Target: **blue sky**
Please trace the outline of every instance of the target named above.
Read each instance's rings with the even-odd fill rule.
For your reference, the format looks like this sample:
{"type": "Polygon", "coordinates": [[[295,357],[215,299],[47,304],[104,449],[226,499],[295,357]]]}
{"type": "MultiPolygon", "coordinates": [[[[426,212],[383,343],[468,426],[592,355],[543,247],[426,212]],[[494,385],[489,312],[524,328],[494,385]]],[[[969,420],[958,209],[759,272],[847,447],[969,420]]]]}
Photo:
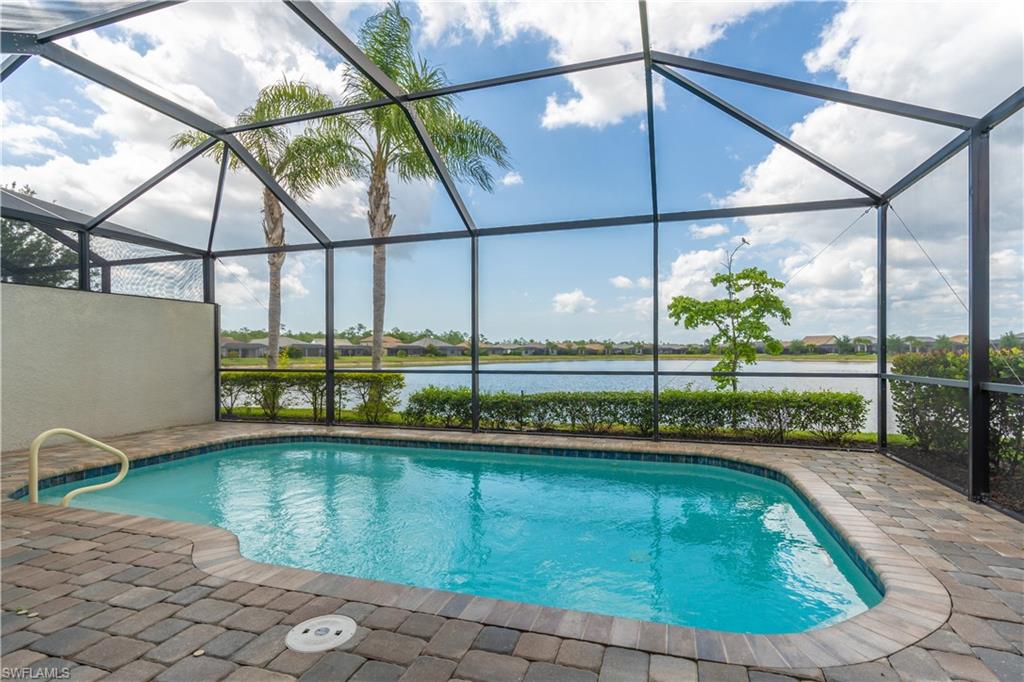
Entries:
{"type": "MultiPolygon", "coordinates": [[[[651,3],[652,39],[655,49],[979,115],[1020,86],[1020,35],[1006,26],[1020,11],[996,4],[980,17],[959,7],[795,2],[774,4],[651,3]],[[970,69],[935,78],[921,71],[970,49],[988,76],[983,84],[970,69]]],[[[463,94],[458,110],[495,130],[511,149],[512,171],[497,170],[494,192],[458,184],[479,227],[643,213],[651,211],[641,65],[632,64],[463,94]]],[[[147,81],[146,86],[227,124],[263,86],[285,74],[335,90],[346,66],[281,4],[187,3],[62,43],[105,66],[147,81]]],[[[651,226],[640,226],[481,239],[481,331],[489,338],[650,339],[652,324],[651,226]]],[[[174,158],[166,142],[181,126],[61,69],[32,60],[4,84],[4,182],[30,183],[42,197],[95,214],[174,158]]],[[[782,339],[817,333],[873,333],[874,212],[853,211],[662,226],[659,284],[663,306],[672,295],[712,296],[707,280],[740,236],[752,243],[741,252],[741,264],[761,267],[783,280],[794,315],[792,328],[776,330],[782,339]],[[855,222],[843,238],[810,262],[838,233],[855,222]]],[[[435,3],[405,6],[415,25],[416,50],[458,82],[639,50],[639,32],[634,5],[435,3]]],[[[857,196],[853,190],[674,85],[656,76],[659,195],[663,211],[857,196]]],[[[705,76],[686,75],[881,190],[953,136],[955,131],[705,76]]],[[[387,327],[469,330],[469,243],[454,241],[391,248],[387,327]]],[[[997,289],[993,327],[1024,329],[1020,207],[1021,123],[1019,115],[993,143],[994,170],[1007,169],[993,193],[997,289]]],[[[115,221],[193,246],[205,246],[217,166],[200,158],[117,216],[115,221]]],[[[892,231],[893,330],[906,334],[964,333],[966,316],[908,234],[892,231]]],[[[957,161],[900,201],[896,207],[956,289],[965,286],[963,164],[957,161]]],[[[225,327],[264,326],[267,266],[261,257],[224,261],[218,283],[225,327]]],[[[458,216],[438,184],[393,182],[394,234],[459,229],[458,216]]],[[[312,253],[287,257],[283,321],[294,330],[323,328],[323,257],[312,253]]],[[[215,249],[261,246],[259,183],[242,171],[229,177],[215,249]]],[[[365,184],[355,182],[320,193],[303,207],[335,239],[365,236],[365,184]]],[[[369,249],[337,253],[337,326],[369,321],[369,249]]],[[[323,7],[351,36],[377,5],[340,2],[323,7]]],[[[662,339],[700,341],[707,332],[674,329],[663,316],[662,339]]],[[[288,220],[288,243],[310,241],[297,221],[288,220]]]]}

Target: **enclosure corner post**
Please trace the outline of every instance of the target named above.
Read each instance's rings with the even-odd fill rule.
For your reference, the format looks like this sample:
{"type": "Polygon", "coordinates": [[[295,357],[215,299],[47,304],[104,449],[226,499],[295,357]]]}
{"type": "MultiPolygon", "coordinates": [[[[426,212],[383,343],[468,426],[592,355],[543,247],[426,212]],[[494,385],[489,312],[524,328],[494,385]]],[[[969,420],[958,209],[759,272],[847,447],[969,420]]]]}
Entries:
{"type": "Polygon", "coordinates": [[[888,369],[887,346],[887,220],[889,207],[888,203],[882,203],[876,209],[877,214],[876,251],[876,280],[877,288],[876,311],[876,347],[877,363],[876,426],[877,446],[879,450],[885,450],[887,446],[888,412],[887,381],[885,377],[888,369]]]}
{"type": "Polygon", "coordinates": [[[968,422],[968,495],[973,500],[979,500],[989,491],[989,395],[983,388],[983,383],[989,381],[990,363],[989,295],[990,215],[989,134],[974,128],[971,132],[969,147],[969,193],[970,201],[968,243],[968,303],[969,321],[968,422]]]}
{"type": "Polygon", "coordinates": [[[214,421],[221,421],[221,397],[220,389],[221,375],[220,352],[220,331],[221,327],[220,314],[220,306],[213,302],[213,318],[214,322],[213,326],[214,358],[214,421]]]}
{"type": "Polygon", "coordinates": [[[208,253],[202,259],[203,271],[203,299],[204,303],[213,305],[213,317],[214,323],[213,327],[214,387],[214,421],[220,421],[220,382],[221,378],[220,351],[220,307],[216,305],[215,282],[215,258],[208,253]]]}
{"type": "Polygon", "coordinates": [[[208,254],[203,256],[203,299],[204,303],[211,304],[215,302],[215,279],[214,258],[208,254]]]}
{"type": "Polygon", "coordinates": [[[471,414],[472,430],[476,433],[480,428],[479,364],[480,349],[479,326],[479,238],[474,234],[471,238],[471,414]]]}
{"type": "Polygon", "coordinates": [[[652,61],[646,0],[639,0],[639,13],[645,72],[645,99],[649,162],[649,174],[652,214],[652,395],[651,411],[652,421],[651,435],[654,440],[660,440],[660,381],[659,314],[660,310],[659,293],[659,211],[654,110],[652,61]]]}
{"type": "Polygon", "coordinates": [[[90,238],[90,234],[86,231],[80,231],[78,234],[78,288],[83,291],[90,291],[90,255],[91,251],[90,238]]]}
{"type": "Polygon", "coordinates": [[[334,248],[326,248],[325,253],[325,374],[325,416],[327,425],[332,425],[335,420],[335,390],[334,325],[334,248]]]}

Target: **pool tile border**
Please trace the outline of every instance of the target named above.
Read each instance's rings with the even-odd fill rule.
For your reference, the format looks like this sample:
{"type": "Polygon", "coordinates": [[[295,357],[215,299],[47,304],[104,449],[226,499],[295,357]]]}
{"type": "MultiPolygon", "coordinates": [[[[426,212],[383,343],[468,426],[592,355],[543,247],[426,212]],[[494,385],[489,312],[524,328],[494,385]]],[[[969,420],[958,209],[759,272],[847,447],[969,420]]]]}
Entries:
{"type": "MultiPolygon", "coordinates": [[[[611,440],[590,444],[567,438],[544,438],[552,446],[524,445],[514,436],[505,439],[489,434],[485,439],[466,433],[432,434],[428,441],[420,431],[383,437],[340,433],[328,429],[275,433],[271,431],[252,437],[231,435],[171,451],[142,453],[133,458],[133,466],[146,466],[240,446],[274,443],[328,441],[400,447],[415,447],[660,462],[689,462],[726,466],[783,482],[797,492],[847,551],[884,593],[881,603],[843,622],[800,633],[781,635],[748,635],[661,624],[336,575],[251,561],[240,554],[237,536],[221,528],[135,516],[40,505],[36,508],[13,498],[25,490],[5,475],[3,488],[10,504],[55,518],[134,529],[192,541],[195,567],[218,577],[354,600],[487,624],[663,654],[760,667],[818,668],[860,663],[888,656],[931,634],[948,619],[952,607],[949,593],[924,567],[814,472],[793,462],[770,460],[755,450],[716,452],[712,448],[680,443],[637,444],[611,440]],[[713,450],[706,455],[682,450],[713,450]]],[[[86,466],[49,473],[46,487],[115,472],[116,466],[86,466]]]]}

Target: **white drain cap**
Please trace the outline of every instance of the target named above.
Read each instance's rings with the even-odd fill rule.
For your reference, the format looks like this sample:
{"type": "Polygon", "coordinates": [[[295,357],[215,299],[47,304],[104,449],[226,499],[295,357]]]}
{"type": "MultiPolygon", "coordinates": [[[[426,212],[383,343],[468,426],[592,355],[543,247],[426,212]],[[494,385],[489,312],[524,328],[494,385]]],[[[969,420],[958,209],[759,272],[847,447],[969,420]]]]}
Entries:
{"type": "Polygon", "coordinates": [[[289,649],[300,652],[318,652],[332,649],[345,643],[353,637],[357,628],[356,622],[347,616],[339,615],[327,615],[309,619],[293,627],[286,636],[286,644],[289,649]]]}

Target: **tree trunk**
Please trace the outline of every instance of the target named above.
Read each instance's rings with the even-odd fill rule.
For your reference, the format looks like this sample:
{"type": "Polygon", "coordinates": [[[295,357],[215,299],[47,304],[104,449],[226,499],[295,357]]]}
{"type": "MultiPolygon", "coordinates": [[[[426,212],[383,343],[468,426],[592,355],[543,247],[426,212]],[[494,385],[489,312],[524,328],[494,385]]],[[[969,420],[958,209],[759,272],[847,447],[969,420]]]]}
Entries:
{"type": "Polygon", "coordinates": [[[372,270],[372,369],[377,370],[381,369],[384,350],[383,345],[383,333],[386,298],[386,245],[374,245],[373,249],[372,270]]]}
{"type": "MultiPolygon", "coordinates": [[[[383,338],[386,296],[386,245],[374,245],[373,250],[372,273],[372,369],[377,370],[381,369],[384,353],[383,338]]],[[[371,237],[385,237],[389,235],[396,217],[390,211],[390,195],[386,165],[379,155],[374,158],[371,169],[368,218],[371,237]]]]}
{"type": "MultiPolygon", "coordinates": [[[[275,370],[278,366],[281,322],[281,272],[286,253],[280,252],[267,254],[269,271],[268,314],[268,367],[275,370]]],[[[268,188],[263,190],[263,226],[267,246],[283,246],[285,233],[283,208],[278,200],[268,188]]]]}

